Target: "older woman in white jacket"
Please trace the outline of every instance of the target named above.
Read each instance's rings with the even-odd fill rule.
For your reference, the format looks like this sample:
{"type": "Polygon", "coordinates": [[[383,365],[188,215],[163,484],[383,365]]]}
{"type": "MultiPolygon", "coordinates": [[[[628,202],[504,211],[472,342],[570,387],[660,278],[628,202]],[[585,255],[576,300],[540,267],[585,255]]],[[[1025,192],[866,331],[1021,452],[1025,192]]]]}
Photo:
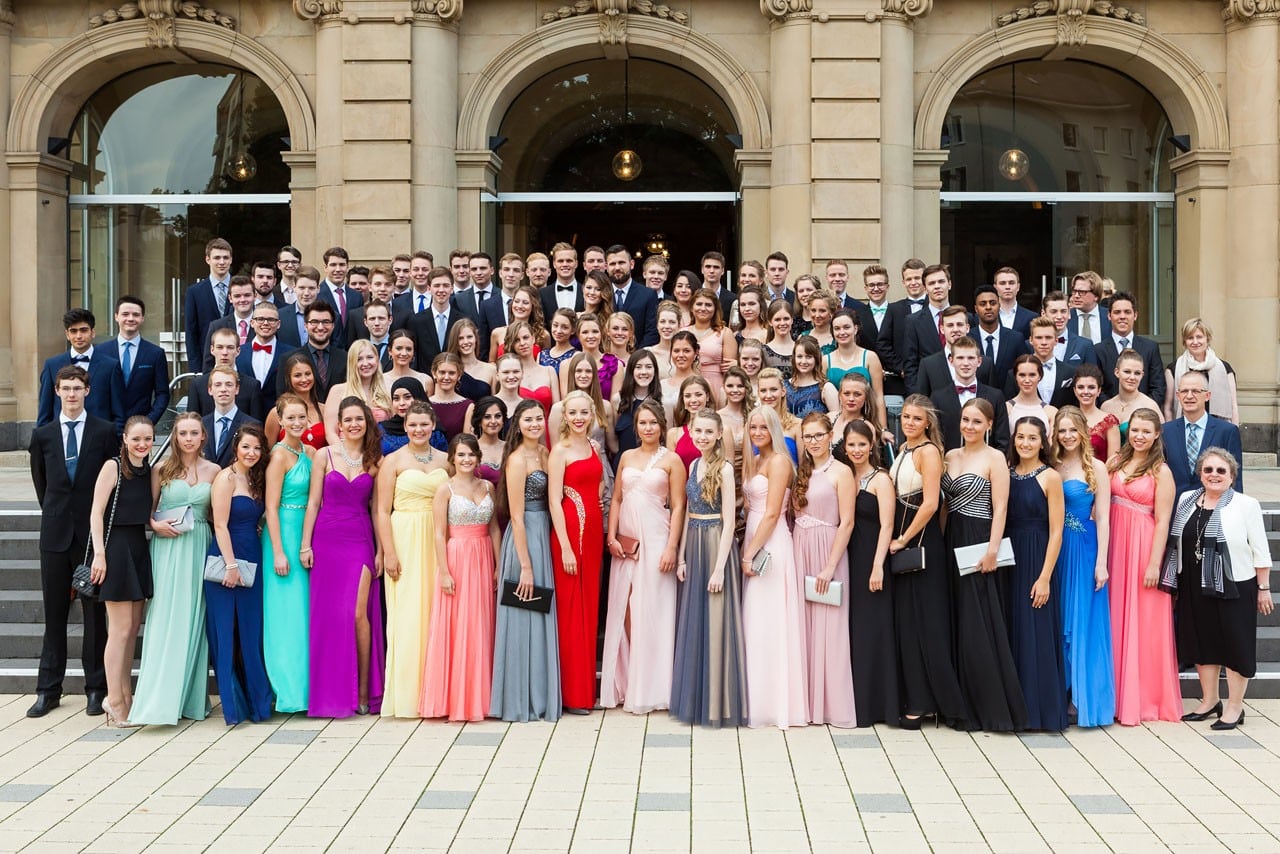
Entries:
{"type": "Polygon", "coordinates": [[[1177,648],[1179,660],[1196,664],[1203,695],[1197,709],[1184,715],[1183,720],[1202,721],[1216,715],[1212,730],[1231,730],[1244,723],[1243,701],[1248,681],[1256,673],[1256,627],[1258,614],[1270,614],[1273,606],[1270,589],[1271,559],[1259,501],[1232,489],[1238,466],[1232,454],[1221,448],[1211,446],[1200,453],[1195,470],[1203,487],[1183,495],[1173,515],[1161,587],[1177,594],[1177,648]],[[1219,695],[1220,670],[1227,668],[1228,694],[1225,710],[1219,695]]]}

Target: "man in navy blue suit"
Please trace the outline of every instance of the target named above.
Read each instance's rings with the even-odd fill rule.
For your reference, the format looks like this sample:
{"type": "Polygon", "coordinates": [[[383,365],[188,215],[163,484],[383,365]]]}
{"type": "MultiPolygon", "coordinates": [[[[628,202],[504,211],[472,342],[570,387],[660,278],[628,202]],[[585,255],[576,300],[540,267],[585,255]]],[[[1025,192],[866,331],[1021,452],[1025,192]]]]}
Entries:
{"type": "Polygon", "coordinates": [[[907,323],[914,314],[922,310],[927,303],[923,281],[923,272],[927,265],[921,260],[913,258],[903,263],[900,276],[907,296],[890,304],[879,327],[877,352],[881,359],[885,374],[884,381],[884,391],[887,408],[892,416],[901,408],[902,398],[908,393],[903,366],[907,323]]]}
{"type": "Polygon", "coordinates": [[[112,423],[118,434],[124,430],[124,385],[118,362],[93,345],[96,323],[94,314],[86,308],[73,308],[64,314],[63,323],[70,349],[45,361],[40,379],[37,427],[50,423],[61,413],[61,402],[56,393],[56,376],[63,367],[73,365],[86,369],[92,382],[84,400],[84,409],[91,415],[112,423]]]}
{"type": "Polygon", "coordinates": [[[1113,295],[1110,313],[1111,319],[1110,332],[1095,349],[1104,375],[1104,393],[1108,398],[1117,394],[1118,386],[1115,370],[1120,353],[1127,349],[1132,349],[1143,359],[1144,371],[1138,389],[1162,406],[1167,391],[1164,368],[1157,341],[1137,334],[1134,328],[1137,320],[1136,299],[1133,294],[1121,291],[1113,295]]]}
{"type": "Polygon", "coordinates": [[[1006,327],[1000,322],[998,293],[993,285],[980,285],[975,289],[974,304],[974,317],[969,335],[978,341],[984,358],[992,363],[990,377],[987,382],[997,389],[1004,389],[1014,361],[1017,356],[1032,352],[1028,342],[1018,332],[1006,327]]]}
{"type": "Polygon", "coordinates": [[[626,245],[614,244],[606,250],[606,270],[614,290],[615,309],[627,312],[633,319],[639,348],[654,346],[659,341],[656,323],[658,299],[656,293],[642,282],[632,279],[634,261],[626,245]]]}
{"type": "Polygon", "coordinates": [[[321,282],[318,298],[337,309],[337,316],[332,342],[334,346],[345,349],[347,345],[346,334],[346,327],[350,311],[363,305],[363,297],[359,292],[347,286],[346,282],[349,259],[348,253],[343,247],[335,246],[325,251],[323,258],[325,266],[325,279],[321,282]]]}
{"type": "Polygon", "coordinates": [[[206,244],[205,259],[209,272],[207,277],[196,282],[187,289],[184,302],[184,319],[185,341],[188,369],[192,371],[200,371],[207,349],[207,331],[210,325],[230,312],[231,306],[229,297],[230,273],[232,262],[232,249],[229,242],[219,237],[211,240],[206,244]]]}
{"type": "Polygon", "coordinates": [[[207,439],[202,455],[225,469],[234,459],[233,438],[243,424],[260,425],[259,421],[238,408],[235,400],[239,390],[238,376],[234,368],[220,366],[211,370],[208,375],[208,389],[214,405],[213,410],[202,418],[207,439]]]}
{"type": "Polygon", "coordinates": [[[130,295],[123,295],[116,300],[115,319],[118,330],[118,336],[100,345],[104,354],[118,361],[123,376],[124,392],[123,412],[126,420],[134,415],[144,415],[157,424],[166,411],[170,397],[168,367],[164,351],[157,345],[142,338],[140,332],[145,316],[145,306],[141,298],[130,295]]]}
{"type": "MultiPolygon", "coordinates": [[[[1187,371],[1179,378],[1177,393],[1183,416],[1164,423],[1162,429],[1165,458],[1170,467],[1179,495],[1202,485],[1195,469],[1196,459],[1202,451],[1211,447],[1220,447],[1232,454],[1241,472],[1243,468],[1241,439],[1238,427],[1226,420],[1215,417],[1208,412],[1210,393],[1207,376],[1200,371],[1187,371]]],[[[1243,491],[1242,473],[1238,473],[1234,486],[1235,491],[1243,491]]]]}
{"type": "MultiPolygon", "coordinates": [[[[205,333],[206,348],[214,333],[220,329],[230,329],[237,334],[237,346],[253,337],[252,317],[256,302],[254,284],[248,276],[233,276],[228,289],[229,299],[232,305],[232,312],[210,324],[205,333]]],[[[213,367],[214,359],[207,351],[202,360],[201,369],[206,371],[213,367]]]]}
{"type": "MultiPolygon", "coordinates": [[[[210,337],[210,348],[213,358],[209,371],[216,367],[236,369],[237,356],[241,347],[234,329],[224,328],[212,330],[210,337]]],[[[238,408],[258,420],[265,419],[266,407],[262,387],[251,372],[239,372],[239,384],[235,403],[238,408]]],[[[214,410],[214,402],[208,388],[209,372],[193,377],[189,384],[187,394],[187,409],[202,416],[214,410]]]]}
{"type": "Polygon", "coordinates": [[[1103,293],[1102,277],[1094,271],[1085,271],[1072,277],[1069,297],[1072,311],[1068,327],[1072,334],[1079,335],[1090,340],[1096,347],[1112,336],[1112,327],[1107,310],[1101,304],[1103,293]]]}
{"type": "Polygon", "coordinates": [[[1065,362],[1075,364],[1091,363],[1101,366],[1092,343],[1088,339],[1070,332],[1069,327],[1070,310],[1067,297],[1063,292],[1054,290],[1046,294],[1042,301],[1042,315],[1053,321],[1057,337],[1055,348],[1055,358],[1065,362]]]}
{"type": "Polygon", "coordinates": [[[281,340],[277,333],[280,326],[279,312],[273,304],[263,302],[256,305],[253,318],[255,335],[240,348],[235,360],[235,366],[238,373],[253,377],[259,384],[264,413],[274,408],[279,390],[277,373],[285,358],[294,349],[281,340]]]}
{"type": "Polygon", "coordinates": [[[764,287],[766,299],[766,304],[763,308],[767,310],[769,304],[778,299],[783,299],[793,306],[796,302],[796,295],[795,291],[786,286],[789,272],[789,259],[782,251],[774,251],[767,256],[765,264],[765,278],[764,287]]]}
{"type": "Polygon", "coordinates": [[[319,285],[321,275],[315,267],[303,266],[298,269],[293,288],[295,303],[279,311],[279,323],[277,334],[283,342],[292,348],[300,347],[307,339],[308,332],[305,322],[305,311],[309,306],[318,301],[319,285]]]}
{"type": "Polygon", "coordinates": [[[1025,339],[1029,338],[1031,321],[1037,316],[1035,312],[1020,305],[1017,300],[1020,290],[1020,276],[1014,268],[1006,266],[998,269],[994,277],[994,286],[1000,300],[1000,322],[1002,326],[1015,332],[1025,339]]]}
{"type": "Polygon", "coordinates": [[[952,286],[947,265],[935,264],[925,268],[923,278],[928,302],[922,309],[907,320],[903,341],[901,360],[902,370],[907,389],[913,390],[918,387],[917,375],[920,362],[924,357],[943,350],[941,327],[941,312],[950,305],[949,296],[952,286]]]}

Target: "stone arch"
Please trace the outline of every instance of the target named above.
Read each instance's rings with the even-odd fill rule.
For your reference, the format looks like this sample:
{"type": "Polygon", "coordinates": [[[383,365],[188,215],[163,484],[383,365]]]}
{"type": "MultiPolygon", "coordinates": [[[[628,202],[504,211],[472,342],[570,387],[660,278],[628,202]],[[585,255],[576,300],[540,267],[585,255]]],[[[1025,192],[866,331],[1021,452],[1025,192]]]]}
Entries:
{"type": "Polygon", "coordinates": [[[176,20],[173,26],[182,51],[147,47],[147,23],[141,19],[107,25],[90,31],[59,48],[32,73],[14,101],[8,130],[7,150],[11,152],[44,152],[48,138],[64,135],[81,108],[106,77],[115,77],[159,62],[192,59],[239,67],[261,78],[280,102],[288,123],[294,152],[314,150],[316,136],[314,111],[297,78],[280,59],[253,40],[226,28],[198,21],[176,20]]]}
{"type": "MultiPolygon", "coordinates": [[[[499,53],[480,74],[463,99],[459,115],[457,145],[458,150],[487,151],[489,135],[495,134],[509,106],[524,88],[548,72],[573,62],[607,56],[600,42],[600,27],[596,15],[586,15],[541,26],[499,53]]],[[[632,14],[627,19],[626,50],[631,56],[678,64],[703,79],[725,102],[737,123],[744,150],[766,150],[772,146],[768,110],[757,84],[735,58],[720,45],[693,30],[668,21],[632,14]]]]}
{"type": "Polygon", "coordinates": [[[1085,15],[1086,44],[1061,48],[1058,44],[1058,24],[1055,15],[1031,19],[987,31],[963,45],[934,71],[918,107],[914,142],[917,150],[936,150],[949,107],[960,89],[977,74],[999,65],[1022,59],[1067,58],[1094,62],[1131,77],[1146,88],[1164,107],[1177,133],[1190,133],[1193,149],[1223,151],[1230,149],[1226,108],[1208,75],[1187,52],[1152,30],[1131,23],[1094,15],[1085,15]]]}

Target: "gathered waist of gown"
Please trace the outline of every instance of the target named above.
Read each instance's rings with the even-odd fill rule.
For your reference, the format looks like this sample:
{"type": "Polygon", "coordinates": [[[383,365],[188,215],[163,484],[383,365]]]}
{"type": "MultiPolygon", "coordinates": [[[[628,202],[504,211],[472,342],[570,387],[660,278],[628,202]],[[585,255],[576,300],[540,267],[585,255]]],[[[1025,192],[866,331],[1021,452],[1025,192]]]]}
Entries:
{"type": "Polygon", "coordinates": [[[284,503],[280,504],[280,510],[301,510],[305,511],[307,508],[306,504],[284,503]]]}
{"type": "Polygon", "coordinates": [[[1087,531],[1086,523],[1092,523],[1093,519],[1082,519],[1074,513],[1066,512],[1064,515],[1064,527],[1069,530],[1079,533],[1083,533],[1087,531]]]}
{"type": "Polygon", "coordinates": [[[479,523],[461,525],[449,524],[448,533],[449,538],[470,539],[476,539],[487,538],[489,534],[489,527],[487,523],[479,523]]]}
{"type": "MultiPolygon", "coordinates": [[[[992,520],[993,512],[990,507],[962,506],[958,507],[949,507],[947,512],[952,513],[972,519],[987,520],[992,520]]],[[[1007,522],[1007,526],[1012,526],[1014,521],[1010,518],[1007,522]]],[[[918,507],[913,507],[913,509],[918,509],[918,507]]]]}
{"type": "Polygon", "coordinates": [[[397,504],[393,503],[392,514],[423,514],[432,513],[434,509],[432,502],[420,501],[414,501],[397,504]]]}
{"type": "Polygon", "coordinates": [[[690,526],[696,528],[708,528],[723,523],[722,514],[718,513],[708,513],[704,514],[696,513],[688,513],[687,517],[690,526]]]}
{"type": "Polygon", "coordinates": [[[549,503],[545,500],[526,500],[525,505],[525,512],[542,512],[544,513],[549,512],[549,503]]]}
{"type": "Polygon", "coordinates": [[[836,529],[838,525],[829,521],[817,517],[809,514],[802,514],[795,517],[795,527],[808,529],[825,528],[836,529]]]}
{"type": "Polygon", "coordinates": [[[1154,516],[1154,508],[1150,506],[1119,496],[1112,495],[1111,500],[1113,506],[1117,505],[1131,509],[1149,516],[1154,516]]]}

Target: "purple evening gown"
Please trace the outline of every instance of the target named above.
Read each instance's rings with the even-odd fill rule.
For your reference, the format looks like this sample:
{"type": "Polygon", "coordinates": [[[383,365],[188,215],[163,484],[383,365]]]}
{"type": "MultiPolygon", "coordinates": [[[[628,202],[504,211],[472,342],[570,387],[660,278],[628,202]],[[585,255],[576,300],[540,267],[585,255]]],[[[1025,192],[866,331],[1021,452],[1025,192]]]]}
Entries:
{"type": "MultiPolygon", "coordinates": [[[[360,704],[354,614],[361,576],[366,566],[372,575],[375,563],[375,543],[369,504],[375,480],[366,472],[349,481],[339,471],[330,471],[324,477],[321,506],[316,520],[313,539],[314,562],[310,577],[310,690],[308,716],[342,718],[355,714],[360,704]]],[[[373,577],[369,586],[367,616],[370,624],[369,675],[369,709],[372,714],[380,713],[384,682],[385,644],[381,607],[381,578],[373,577]]]]}

